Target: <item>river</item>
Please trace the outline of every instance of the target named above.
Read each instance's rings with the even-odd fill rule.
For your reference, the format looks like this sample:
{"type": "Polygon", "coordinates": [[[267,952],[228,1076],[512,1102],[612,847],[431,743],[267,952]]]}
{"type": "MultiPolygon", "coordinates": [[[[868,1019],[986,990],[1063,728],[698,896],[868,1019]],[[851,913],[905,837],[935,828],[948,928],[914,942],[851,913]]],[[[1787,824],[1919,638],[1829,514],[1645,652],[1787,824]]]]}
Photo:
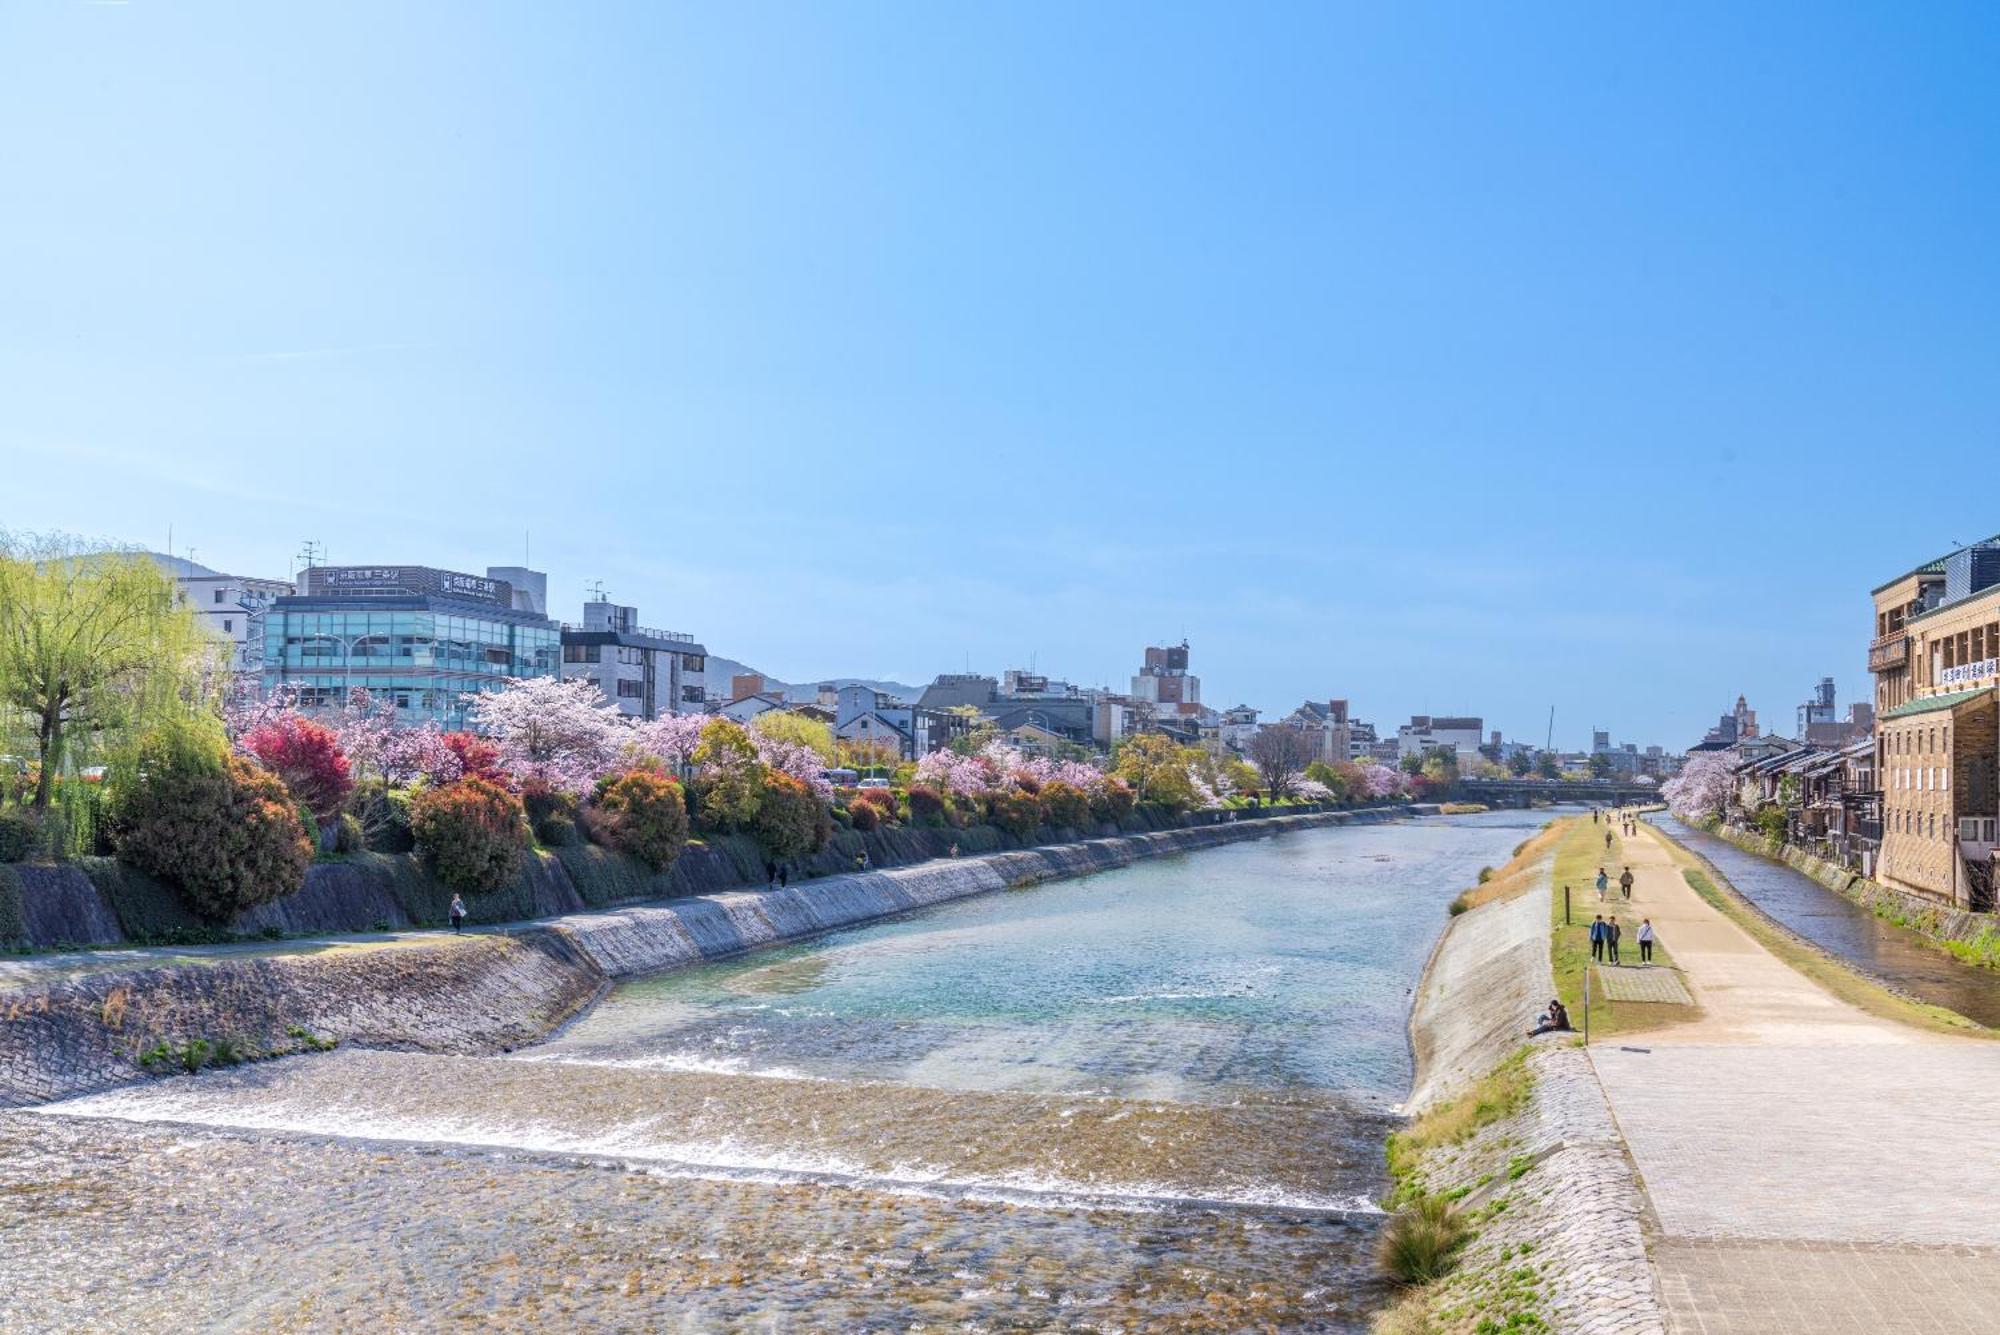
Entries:
{"type": "Polygon", "coordinates": [[[1956,1012],[1988,1027],[2000,1027],[2000,972],[1962,962],[1920,939],[1916,933],[1878,918],[1871,910],[1825,887],[1790,866],[1745,851],[1712,834],[1690,827],[1663,812],[1648,817],[1675,839],[1711,862],[1745,898],[1790,930],[1874,978],[1906,994],[1956,1012]]]}
{"type": "Polygon", "coordinates": [[[1380,1145],[1412,1077],[1405,1028],[1410,992],[1452,897],[1543,823],[1544,814],[1505,813],[1300,831],[969,900],[711,966],[627,983],[554,1041],[504,1057],[349,1051],[143,1084],[0,1119],[0,1211],[27,1204],[0,1233],[0,1270],[32,1326],[319,1328],[354,1324],[669,1325],[685,1329],[1358,1330],[1385,1294],[1370,1259],[1383,1183],[1380,1145]]]}

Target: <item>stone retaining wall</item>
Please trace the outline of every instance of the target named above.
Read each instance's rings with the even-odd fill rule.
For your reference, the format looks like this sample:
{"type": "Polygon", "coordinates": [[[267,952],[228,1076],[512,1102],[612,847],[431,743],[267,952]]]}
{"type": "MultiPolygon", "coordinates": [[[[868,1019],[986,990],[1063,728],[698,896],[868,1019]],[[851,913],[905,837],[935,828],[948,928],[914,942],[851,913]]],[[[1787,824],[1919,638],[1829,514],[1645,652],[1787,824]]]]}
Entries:
{"type": "Polygon", "coordinates": [[[1420,1174],[1427,1190],[1457,1197],[1457,1208],[1474,1222],[1475,1236],[1461,1253],[1457,1268],[1428,1292],[1433,1329],[1443,1332],[1538,1329],[1581,1335],[1665,1335],[1665,1314],[1645,1248],[1643,1194],[1587,1053],[1565,1041],[1537,1048],[1527,1059],[1535,1084],[1525,1107],[1515,1115],[1488,1124],[1462,1144],[1432,1150],[1424,1159],[1420,1174]],[[1546,1325],[1530,1325],[1516,1314],[1533,1315],[1546,1325]]]}
{"type": "MultiPolygon", "coordinates": [[[[221,932],[186,909],[173,890],[112,859],[90,858],[56,866],[8,865],[0,892],[20,901],[19,915],[0,913],[0,943],[53,951],[143,941],[186,943],[227,937],[255,939],[443,925],[451,894],[424,871],[414,855],[369,853],[313,863],[299,892],[239,914],[221,932]]],[[[763,882],[766,855],[748,836],[721,836],[690,844],[667,874],[655,874],[633,860],[591,845],[531,852],[514,884],[468,899],[469,923],[483,925],[552,917],[622,904],[713,894],[763,882]]],[[[840,829],[824,849],[796,860],[790,869],[794,882],[812,882],[850,872],[859,853],[875,868],[907,865],[944,857],[956,845],[966,854],[1036,851],[990,826],[964,829],[891,826],[866,833],[840,829]]],[[[1227,817],[1227,828],[1297,817],[1202,811],[1175,818],[1153,809],[1140,809],[1123,824],[1054,834],[1058,843],[1186,829],[1214,828],[1227,817]]],[[[1364,820],[1405,812],[1404,807],[1328,811],[1304,806],[1286,810],[1364,820]]]]}
{"type": "Polygon", "coordinates": [[[157,1046],[227,1039],[257,1054],[294,1050],[303,1043],[291,1030],[366,1046],[464,1052],[503,1050],[535,1041],[580,1012],[604,987],[603,976],[562,937],[546,932],[530,937],[490,935],[238,959],[191,965],[87,974],[0,993],[0,1106],[16,1106],[87,1093],[142,1077],[141,1055],[157,1046]]]}
{"type": "Polygon", "coordinates": [[[1784,863],[1826,888],[1864,906],[1877,915],[1946,946],[1953,954],[1990,967],[2000,967],[2000,915],[1973,912],[1888,887],[1791,845],[1784,845],[1776,854],[1763,836],[1721,823],[1711,832],[1743,851],[1784,863]]]}
{"type": "MultiPolygon", "coordinates": [[[[1571,1034],[1537,1038],[1527,1060],[1534,1087],[1522,1110],[1487,1125],[1459,1144],[1435,1147],[1421,1156],[1412,1183],[1424,1191],[1450,1195],[1476,1231],[1450,1275],[1422,1292],[1434,1332],[1541,1329],[1590,1335],[1661,1335],[1666,1325],[1641,1226],[1645,1199],[1590,1060],[1571,1034]],[[1520,1313],[1546,1325],[1509,1325],[1520,1313]]],[[[1424,972],[1412,1010],[1411,1035],[1418,1068],[1408,1108],[1417,1115],[1445,1104],[1521,1049],[1533,1018],[1553,994],[1550,891],[1545,863],[1536,888],[1515,898],[1482,905],[1450,920],[1424,972]]]]}
{"type": "Polygon", "coordinates": [[[735,891],[607,912],[575,914],[498,933],[359,941],[252,957],[233,946],[199,954],[194,962],[153,968],[92,972],[0,991],[0,1107],[78,1095],[144,1077],[138,1056],[156,1046],[226,1038],[260,1054],[294,1049],[293,1027],[347,1044],[451,1052],[501,1051],[537,1041],[579,1013],[614,979],[689,965],[936,903],[1294,829],[1435,814],[1435,806],[1328,812],[1178,829],[826,877],[778,891],[735,891]]]}

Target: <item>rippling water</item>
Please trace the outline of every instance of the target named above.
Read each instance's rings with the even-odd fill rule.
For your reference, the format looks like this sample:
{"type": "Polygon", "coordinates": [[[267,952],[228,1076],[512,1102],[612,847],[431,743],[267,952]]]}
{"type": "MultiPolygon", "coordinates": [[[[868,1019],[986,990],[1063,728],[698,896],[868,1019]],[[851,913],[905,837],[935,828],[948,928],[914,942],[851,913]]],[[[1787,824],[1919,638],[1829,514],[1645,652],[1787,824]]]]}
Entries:
{"type": "Polygon", "coordinates": [[[303,1328],[469,1316],[496,1324],[681,1322],[695,1329],[1360,1329],[1380,1294],[1369,1263],[1382,1136],[1408,1083],[1407,996],[1451,897],[1541,823],[1539,815],[1495,815],[1299,832],[947,906],[714,966],[627,984],[555,1042],[501,1058],[350,1051],[138,1086],[0,1120],[0,1205],[34,1195],[33,1227],[0,1230],[0,1275],[35,1274],[66,1232],[91,1241],[35,1299],[57,1325],[84,1315],[160,1329],[229,1321],[303,1328]],[[163,1266],[216,1249],[271,1267],[250,1295],[164,1284],[163,1266]]]}

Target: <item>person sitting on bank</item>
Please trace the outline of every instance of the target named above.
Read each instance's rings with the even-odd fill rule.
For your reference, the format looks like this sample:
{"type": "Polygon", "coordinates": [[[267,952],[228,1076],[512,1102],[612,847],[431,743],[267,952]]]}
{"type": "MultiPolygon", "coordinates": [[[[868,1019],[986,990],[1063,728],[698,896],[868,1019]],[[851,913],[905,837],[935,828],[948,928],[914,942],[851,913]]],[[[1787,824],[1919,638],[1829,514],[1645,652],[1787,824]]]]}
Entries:
{"type": "Polygon", "coordinates": [[[1566,1009],[1558,999],[1551,999],[1547,1011],[1538,1017],[1537,1026],[1529,1031],[1529,1036],[1537,1036],[1546,1032],[1570,1031],[1572,1027],[1566,1009]]]}

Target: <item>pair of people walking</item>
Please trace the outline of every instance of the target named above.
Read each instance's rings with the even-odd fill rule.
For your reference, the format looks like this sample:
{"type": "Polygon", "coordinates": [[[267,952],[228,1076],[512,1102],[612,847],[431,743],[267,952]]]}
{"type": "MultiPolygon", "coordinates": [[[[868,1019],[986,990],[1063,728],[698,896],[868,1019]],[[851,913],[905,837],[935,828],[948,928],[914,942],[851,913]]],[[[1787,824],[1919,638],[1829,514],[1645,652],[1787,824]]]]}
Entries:
{"type": "MultiPolygon", "coordinates": [[[[1618,880],[1621,897],[1627,901],[1631,899],[1632,891],[1635,881],[1631,868],[1627,864],[1618,880]]],[[[1599,901],[1603,902],[1609,893],[1610,881],[1606,869],[1601,866],[1598,871],[1595,886],[1599,901]]]]}
{"type": "MultiPolygon", "coordinates": [[[[1592,960],[1621,966],[1620,947],[1623,936],[1623,930],[1615,914],[1608,918],[1598,914],[1589,931],[1592,960]]],[[[1649,918],[1644,918],[1636,932],[1641,964],[1650,964],[1657,935],[1649,918]]]]}

